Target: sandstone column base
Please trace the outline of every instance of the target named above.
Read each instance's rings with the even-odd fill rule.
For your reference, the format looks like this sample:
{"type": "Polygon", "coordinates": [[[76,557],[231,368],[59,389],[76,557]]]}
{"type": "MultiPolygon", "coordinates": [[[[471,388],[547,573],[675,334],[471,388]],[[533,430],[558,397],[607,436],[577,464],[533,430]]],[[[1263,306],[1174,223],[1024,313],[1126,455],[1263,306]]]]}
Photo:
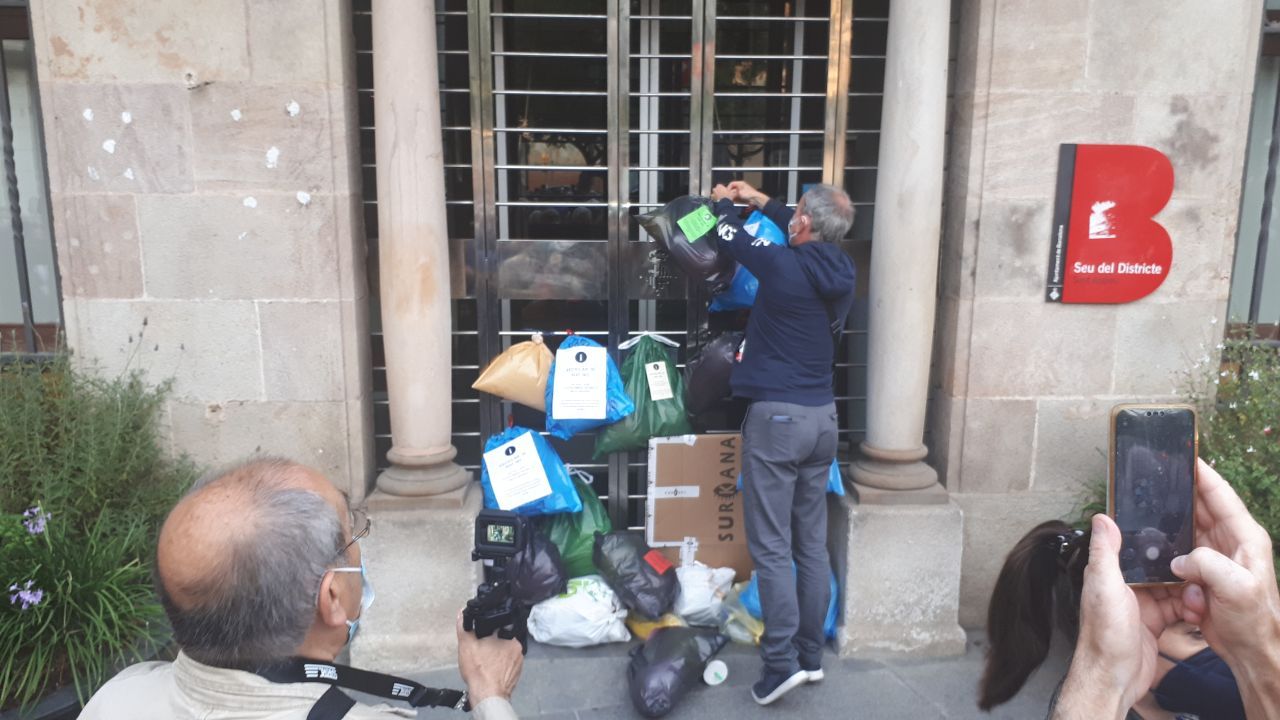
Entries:
{"type": "Polygon", "coordinates": [[[853,462],[850,469],[853,481],[859,485],[893,491],[929,490],[938,484],[937,471],[923,462],[928,450],[922,445],[915,449],[905,451],[880,449],[863,442],[860,447],[862,456],[853,462]]]}
{"type": "Polygon", "coordinates": [[[837,642],[840,657],[870,657],[887,656],[930,657],[963,655],[967,639],[958,622],[963,536],[963,513],[954,502],[929,505],[864,505],[846,496],[830,504],[829,540],[834,568],[841,576],[837,642]]]}
{"type": "Polygon", "coordinates": [[[404,675],[456,665],[456,614],[473,595],[482,575],[480,565],[472,561],[475,518],[482,506],[481,492],[467,492],[460,507],[449,509],[431,505],[429,498],[402,498],[376,492],[369,496],[368,507],[374,530],[360,543],[369,578],[376,590],[376,599],[362,620],[359,631],[350,647],[350,661],[354,667],[404,675]]]}
{"type": "Polygon", "coordinates": [[[386,455],[392,466],[382,472],[377,479],[377,488],[387,494],[406,497],[434,497],[437,505],[443,507],[461,507],[467,487],[473,479],[472,473],[452,462],[457,450],[450,445],[446,451],[430,453],[417,453],[394,447],[386,455]]]}

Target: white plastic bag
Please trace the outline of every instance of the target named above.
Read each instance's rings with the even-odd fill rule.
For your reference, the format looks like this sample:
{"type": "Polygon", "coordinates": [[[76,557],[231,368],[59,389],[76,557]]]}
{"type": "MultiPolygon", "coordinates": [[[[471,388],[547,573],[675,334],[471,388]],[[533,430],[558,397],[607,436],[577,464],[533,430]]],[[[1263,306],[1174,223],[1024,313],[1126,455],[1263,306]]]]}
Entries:
{"type": "Polygon", "coordinates": [[[627,611],[614,593],[598,574],[569,579],[566,593],[534,605],[528,620],[529,633],[537,642],[577,648],[612,642],[622,642],[631,639],[625,623],[627,611]]]}
{"type": "Polygon", "coordinates": [[[690,625],[703,626],[716,626],[720,624],[721,605],[735,578],[735,570],[731,568],[710,568],[700,563],[676,568],[679,582],[679,592],[674,605],[674,612],[690,625]]]}

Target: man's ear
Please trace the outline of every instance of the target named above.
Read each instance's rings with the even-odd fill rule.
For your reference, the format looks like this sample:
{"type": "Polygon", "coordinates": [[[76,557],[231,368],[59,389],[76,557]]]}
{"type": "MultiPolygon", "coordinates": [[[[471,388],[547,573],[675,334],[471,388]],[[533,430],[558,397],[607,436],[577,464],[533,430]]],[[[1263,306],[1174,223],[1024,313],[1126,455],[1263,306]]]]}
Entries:
{"type": "Polygon", "coordinates": [[[317,620],[321,623],[328,626],[344,626],[349,618],[340,598],[341,586],[336,580],[338,573],[326,572],[321,581],[317,605],[317,620]]]}

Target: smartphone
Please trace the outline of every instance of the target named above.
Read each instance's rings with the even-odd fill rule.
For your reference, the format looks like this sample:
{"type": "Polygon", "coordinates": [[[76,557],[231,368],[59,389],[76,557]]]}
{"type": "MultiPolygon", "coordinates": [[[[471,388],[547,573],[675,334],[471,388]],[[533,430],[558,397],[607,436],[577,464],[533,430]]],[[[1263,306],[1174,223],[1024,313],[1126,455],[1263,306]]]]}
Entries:
{"type": "Polygon", "coordinates": [[[1122,534],[1120,565],[1125,581],[1132,585],[1179,584],[1183,581],[1171,572],[1170,563],[1174,557],[1192,552],[1194,538],[1195,474],[1198,451],[1197,418],[1193,406],[1177,404],[1152,405],[1121,404],[1112,408],[1108,481],[1108,513],[1116,522],[1122,534]]]}

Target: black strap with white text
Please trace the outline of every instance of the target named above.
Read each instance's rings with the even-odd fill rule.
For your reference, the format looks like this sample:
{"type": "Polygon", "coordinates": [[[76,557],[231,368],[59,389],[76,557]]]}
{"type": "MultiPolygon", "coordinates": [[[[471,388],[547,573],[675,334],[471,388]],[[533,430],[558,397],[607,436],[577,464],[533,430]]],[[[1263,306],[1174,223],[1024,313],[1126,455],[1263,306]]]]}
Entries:
{"type": "Polygon", "coordinates": [[[308,716],[308,720],[336,720],[345,716],[355,703],[337,688],[350,689],[387,699],[403,701],[412,707],[443,707],[469,712],[470,708],[466,693],[458,690],[430,688],[408,679],[337,664],[292,657],[287,661],[255,673],[272,682],[281,683],[311,682],[328,684],[333,687],[319,699],[308,716]]]}

